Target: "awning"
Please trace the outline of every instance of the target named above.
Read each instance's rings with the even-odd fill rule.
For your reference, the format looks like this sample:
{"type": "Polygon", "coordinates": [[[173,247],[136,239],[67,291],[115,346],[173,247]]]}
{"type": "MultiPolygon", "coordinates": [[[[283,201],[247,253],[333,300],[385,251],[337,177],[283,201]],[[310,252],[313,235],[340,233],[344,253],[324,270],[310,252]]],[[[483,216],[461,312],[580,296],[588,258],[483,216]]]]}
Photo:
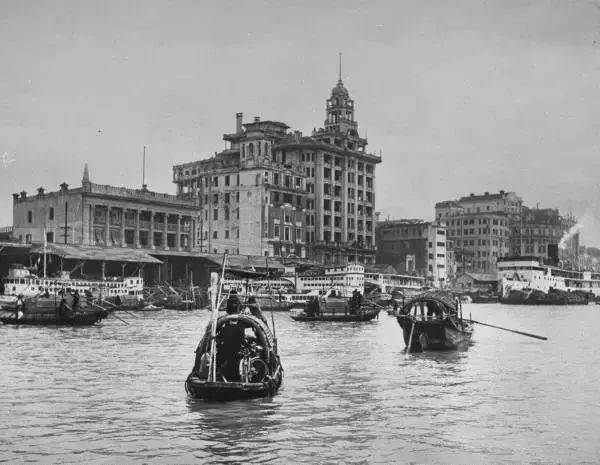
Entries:
{"type": "MultiPolygon", "coordinates": [[[[97,261],[124,262],[137,263],[144,263],[159,264],[163,262],[151,256],[145,251],[136,249],[122,248],[112,248],[72,245],[51,243],[46,246],[46,254],[55,255],[67,259],[97,261]]],[[[36,245],[31,250],[31,254],[44,254],[44,245],[36,245]]]]}
{"type": "MultiPolygon", "coordinates": [[[[238,270],[259,271],[268,269],[271,270],[283,272],[285,268],[281,263],[279,257],[250,256],[242,255],[227,255],[227,269],[238,270]]],[[[205,258],[220,267],[223,261],[223,254],[201,254],[198,256],[205,258]]]]}

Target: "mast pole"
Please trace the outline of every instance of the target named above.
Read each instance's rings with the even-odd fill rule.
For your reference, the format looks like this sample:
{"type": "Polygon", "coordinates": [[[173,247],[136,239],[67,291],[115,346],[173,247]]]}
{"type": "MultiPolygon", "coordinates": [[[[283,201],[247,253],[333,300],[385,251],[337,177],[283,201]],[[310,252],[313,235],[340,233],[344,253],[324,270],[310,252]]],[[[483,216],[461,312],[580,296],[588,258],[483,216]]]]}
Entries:
{"type": "Polygon", "coordinates": [[[224,274],[227,261],[227,253],[224,253],[223,258],[221,276],[220,282],[219,282],[217,273],[211,273],[211,296],[212,316],[211,339],[211,348],[210,350],[211,354],[209,376],[209,381],[216,382],[216,330],[219,307],[221,303],[221,295],[224,278],[224,274]]]}
{"type": "Polygon", "coordinates": [[[142,183],[142,188],[145,188],[146,184],[145,183],[145,173],[146,155],[146,145],[144,145],[143,148],[143,164],[142,183]]]}
{"type": "Polygon", "coordinates": [[[47,238],[46,227],[44,224],[44,230],[43,235],[44,233],[43,252],[43,276],[45,280],[47,277],[47,238]]]}

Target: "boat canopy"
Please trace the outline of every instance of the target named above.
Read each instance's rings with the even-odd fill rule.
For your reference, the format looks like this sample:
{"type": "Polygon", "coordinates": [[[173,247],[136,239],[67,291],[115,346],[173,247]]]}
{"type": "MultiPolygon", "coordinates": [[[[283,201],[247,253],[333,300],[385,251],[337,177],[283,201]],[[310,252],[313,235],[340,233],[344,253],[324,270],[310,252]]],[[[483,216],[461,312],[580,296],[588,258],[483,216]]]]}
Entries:
{"type": "Polygon", "coordinates": [[[427,304],[428,306],[439,307],[450,313],[458,313],[457,303],[455,297],[450,293],[442,291],[429,291],[416,295],[409,299],[401,309],[401,313],[408,314],[410,310],[414,305],[427,304]]]}
{"type": "MultiPolygon", "coordinates": [[[[242,323],[244,326],[253,328],[262,346],[269,350],[272,350],[275,344],[275,339],[273,334],[267,325],[260,319],[250,314],[240,313],[242,314],[230,314],[219,317],[217,321],[216,333],[219,334],[221,328],[227,324],[242,323]]],[[[209,352],[210,348],[211,334],[211,325],[208,324],[204,335],[198,346],[198,353],[204,353],[209,352]]]]}

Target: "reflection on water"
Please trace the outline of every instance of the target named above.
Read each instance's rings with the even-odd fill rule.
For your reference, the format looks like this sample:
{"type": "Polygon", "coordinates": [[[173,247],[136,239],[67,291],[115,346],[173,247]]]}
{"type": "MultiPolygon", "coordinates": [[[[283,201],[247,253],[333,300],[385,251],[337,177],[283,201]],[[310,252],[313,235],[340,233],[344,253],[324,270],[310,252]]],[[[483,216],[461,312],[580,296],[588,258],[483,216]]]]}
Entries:
{"type": "Polygon", "coordinates": [[[185,394],[184,381],[193,363],[195,348],[210,317],[206,312],[159,311],[151,314],[121,315],[131,323],[129,327],[111,318],[101,326],[89,328],[56,328],[0,327],[2,375],[0,379],[0,416],[5,424],[0,439],[0,459],[9,462],[37,461],[82,463],[147,462],[191,463],[201,461],[221,462],[302,463],[351,461],[378,463],[406,462],[447,463],[595,462],[600,455],[595,435],[600,425],[597,387],[600,383],[600,344],[592,330],[600,325],[600,313],[595,306],[553,309],[492,305],[469,305],[469,311],[479,320],[549,336],[548,343],[484,327],[476,327],[472,345],[465,351],[405,354],[402,333],[395,319],[382,314],[379,320],[367,323],[294,322],[285,314],[275,314],[277,334],[285,371],[284,384],[276,397],[239,402],[221,403],[190,399],[185,394]]]}

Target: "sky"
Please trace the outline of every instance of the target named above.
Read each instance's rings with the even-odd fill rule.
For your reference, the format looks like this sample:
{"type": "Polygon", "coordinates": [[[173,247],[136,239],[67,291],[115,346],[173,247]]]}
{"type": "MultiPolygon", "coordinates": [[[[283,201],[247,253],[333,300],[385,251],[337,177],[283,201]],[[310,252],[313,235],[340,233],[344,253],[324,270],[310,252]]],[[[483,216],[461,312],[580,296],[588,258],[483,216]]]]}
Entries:
{"type": "Polygon", "coordinates": [[[55,191],[62,181],[78,187],[87,161],[92,182],[133,187],[142,185],[142,146],[147,145],[146,182],[152,190],[174,193],[172,164],[206,158],[225,147],[221,135],[235,131],[235,112],[244,112],[244,122],[255,117],[282,121],[306,134],[324,124],[326,100],[337,81],[338,53],[343,52],[343,81],[355,103],[360,135],[368,137],[370,150],[384,157],[376,172],[376,208],[384,217],[433,219],[435,202],[486,191],[516,191],[530,207],[556,208],[582,219],[582,243],[600,247],[600,0],[518,1],[278,1],[39,1],[0,1],[0,227],[12,223],[12,193],[24,190],[33,195],[39,186],[55,191]]]}

